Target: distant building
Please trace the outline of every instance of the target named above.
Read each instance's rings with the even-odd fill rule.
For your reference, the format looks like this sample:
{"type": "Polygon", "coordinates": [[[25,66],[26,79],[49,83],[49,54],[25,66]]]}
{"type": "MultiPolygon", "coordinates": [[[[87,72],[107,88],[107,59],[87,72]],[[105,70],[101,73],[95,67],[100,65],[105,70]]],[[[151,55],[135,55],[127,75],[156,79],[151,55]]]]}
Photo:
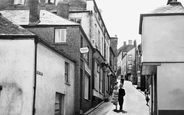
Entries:
{"type": "Polygon", "coordinates": [[[128,69],[128,62],[127,53],[133,49],[135,47],[133,43],[132,44],[132,40],[129,40],[129,42],[127,45],[125,41],[124,43],[125,44],[118,49],[117,60],[117,76],[122,76],[122,75],[126,78],[124,79],[128,79],[128,75],[131,75],[129,74],[128,73],[128,72],[131,73],[130,71],[127,71],[131,69],[130,68],[128,69]]]}

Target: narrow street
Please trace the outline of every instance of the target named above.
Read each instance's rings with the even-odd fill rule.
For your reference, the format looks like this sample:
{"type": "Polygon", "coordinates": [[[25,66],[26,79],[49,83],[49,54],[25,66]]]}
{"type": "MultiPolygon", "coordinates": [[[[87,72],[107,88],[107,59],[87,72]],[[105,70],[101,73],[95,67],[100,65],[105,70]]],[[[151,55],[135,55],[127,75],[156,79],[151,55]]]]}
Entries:
{"type": "MultiPolygon", "coordinates": [[[[126,80],[124,86],[126,93],[126,94],[124,98],[125,100],[124,102],[123,111],[120,112],[116,112],[114,111],[115,107],[111,102],[111,101],[103,103],[103,104],[96,109],[96,110],[89,114],[90,115],[118,115],[122,114],[131,115],[149,115],[149,108],[150,107],[146,106],[146,103],[144,95],[140,92],[133,86],[131,82],[127,81],[126,80]]],[[[118,108],[119,110],[119,105],[118,108]]]]}

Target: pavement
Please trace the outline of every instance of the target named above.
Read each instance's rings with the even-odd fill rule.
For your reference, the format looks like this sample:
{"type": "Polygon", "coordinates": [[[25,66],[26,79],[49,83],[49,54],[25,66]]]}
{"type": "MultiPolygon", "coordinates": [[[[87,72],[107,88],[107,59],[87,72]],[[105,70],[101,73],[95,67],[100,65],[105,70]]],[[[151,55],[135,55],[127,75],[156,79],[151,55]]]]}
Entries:
{"type": "MultiPolygon", "coordinates": [[[[131,85],[133,84],[129,81],[125,81],[124,84],[124,88],[126,92],[126,94],[124,98],[123,111],[115,111],[115,107],[111,102],[111,98],[110,96],[110,101],[101,103],[95,108],[86,114],[84,115],[123,115],[121,114],[130,115],[149,115],[149,108],[146,104],[146,100],[145,99],[144,93],[139,90],[137,90],[135,85],[131,85]]],[[[118,108],[119,110],[119,105],[118,108]]]]}

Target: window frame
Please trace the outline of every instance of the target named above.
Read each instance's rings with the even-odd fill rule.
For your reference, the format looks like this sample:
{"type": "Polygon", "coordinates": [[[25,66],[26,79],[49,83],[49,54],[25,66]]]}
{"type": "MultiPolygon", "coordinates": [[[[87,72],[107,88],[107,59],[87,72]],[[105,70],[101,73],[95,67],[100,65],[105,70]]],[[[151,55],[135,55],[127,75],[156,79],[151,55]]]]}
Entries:
{"type": "Polygon", "coordinates": [[[84,86],[86,87],[84,88],[84,99],[86,99],[86,100],[90,100],[90,75],[89,76],[87,72],[85,72],[85,81],[84,81],[84,86]],[[86,86],[86,79],[88,80],[88,85],[86,86]],[[87,93],[87,96],[86,93],[87,93]],[[88,78],[88,79],[87,79],[88,78]],[[87,92],[86,92],[87,91],[87,92]]]}
{"type": "Polygon", "coordinates": [[[55,44],[60,43],[66,43],[67,41],[66,42],[67,38],[67,28],[55,28],[54,31],[54,43],[57,43],[55,44]],[[56,31],[57,33],[57,30],[61,32],[57,34],[61,34],[59,35],[57,35],[56,31]],[[64,35],[63,36],[63,34],[64,34],[64,35]],[[60,37],[59,38],[59,36],[60,36],[60,37]],[[57,37],[58,37],[58,38],[57,39],[57,37]],[[65,38],[62,38],[63,37],[65,38]]]}
{"type": "Polygon", "coordinates": [[[65,61],[65,81],[68,85],[70,83],[70,79],[69,75],[70,71],[69,73],[70,69],[69,70],[70,66],[69,63],[65,61]]]}

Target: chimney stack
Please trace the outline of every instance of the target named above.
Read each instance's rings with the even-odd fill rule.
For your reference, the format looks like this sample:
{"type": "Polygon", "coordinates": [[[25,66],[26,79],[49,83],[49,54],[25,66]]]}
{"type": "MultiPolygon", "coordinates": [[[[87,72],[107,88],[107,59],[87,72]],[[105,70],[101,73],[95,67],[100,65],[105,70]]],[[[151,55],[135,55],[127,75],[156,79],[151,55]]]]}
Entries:
{"type": "Polygon", "coordinates": [[[124,47],[126,45],[126,41],[124,41],[124,47]]]}
{"type": "Polygon", "coordinates": [[[66,19],[68,19],[69,15],[69,3],[65,1],[60,1],[57,5],[57,15],[66,19]]]}
{"type": "Polygon", "coordinates": [[[128,43],[128,45],[132,45],[132,40],[129,40],[128,43]]]}
{"type": "Polygon", "coordinates": [[[71,11],[82,10],[86,10],[87,4],[86,0],[69,0],[70,9],[71,11]]]}
{"type": "Polygon", "coordinates": [[[32,26],[36,26],[40,21],[40,11],[38,7],[39,2],[37,1],[39,0],[29,0],[29,25],[32,26]]]}
{"type": "Polygon", "coordinates": [[[134,41],[134,45],[136,48],[137,44],[136,40],[134,40],[134,41]]]}
{"type": "Polygon", "coordinates": [[[167,5],[171,4],[175,4],[180,2],[177,2],[177,0],[168,0],[167,5]]]}

